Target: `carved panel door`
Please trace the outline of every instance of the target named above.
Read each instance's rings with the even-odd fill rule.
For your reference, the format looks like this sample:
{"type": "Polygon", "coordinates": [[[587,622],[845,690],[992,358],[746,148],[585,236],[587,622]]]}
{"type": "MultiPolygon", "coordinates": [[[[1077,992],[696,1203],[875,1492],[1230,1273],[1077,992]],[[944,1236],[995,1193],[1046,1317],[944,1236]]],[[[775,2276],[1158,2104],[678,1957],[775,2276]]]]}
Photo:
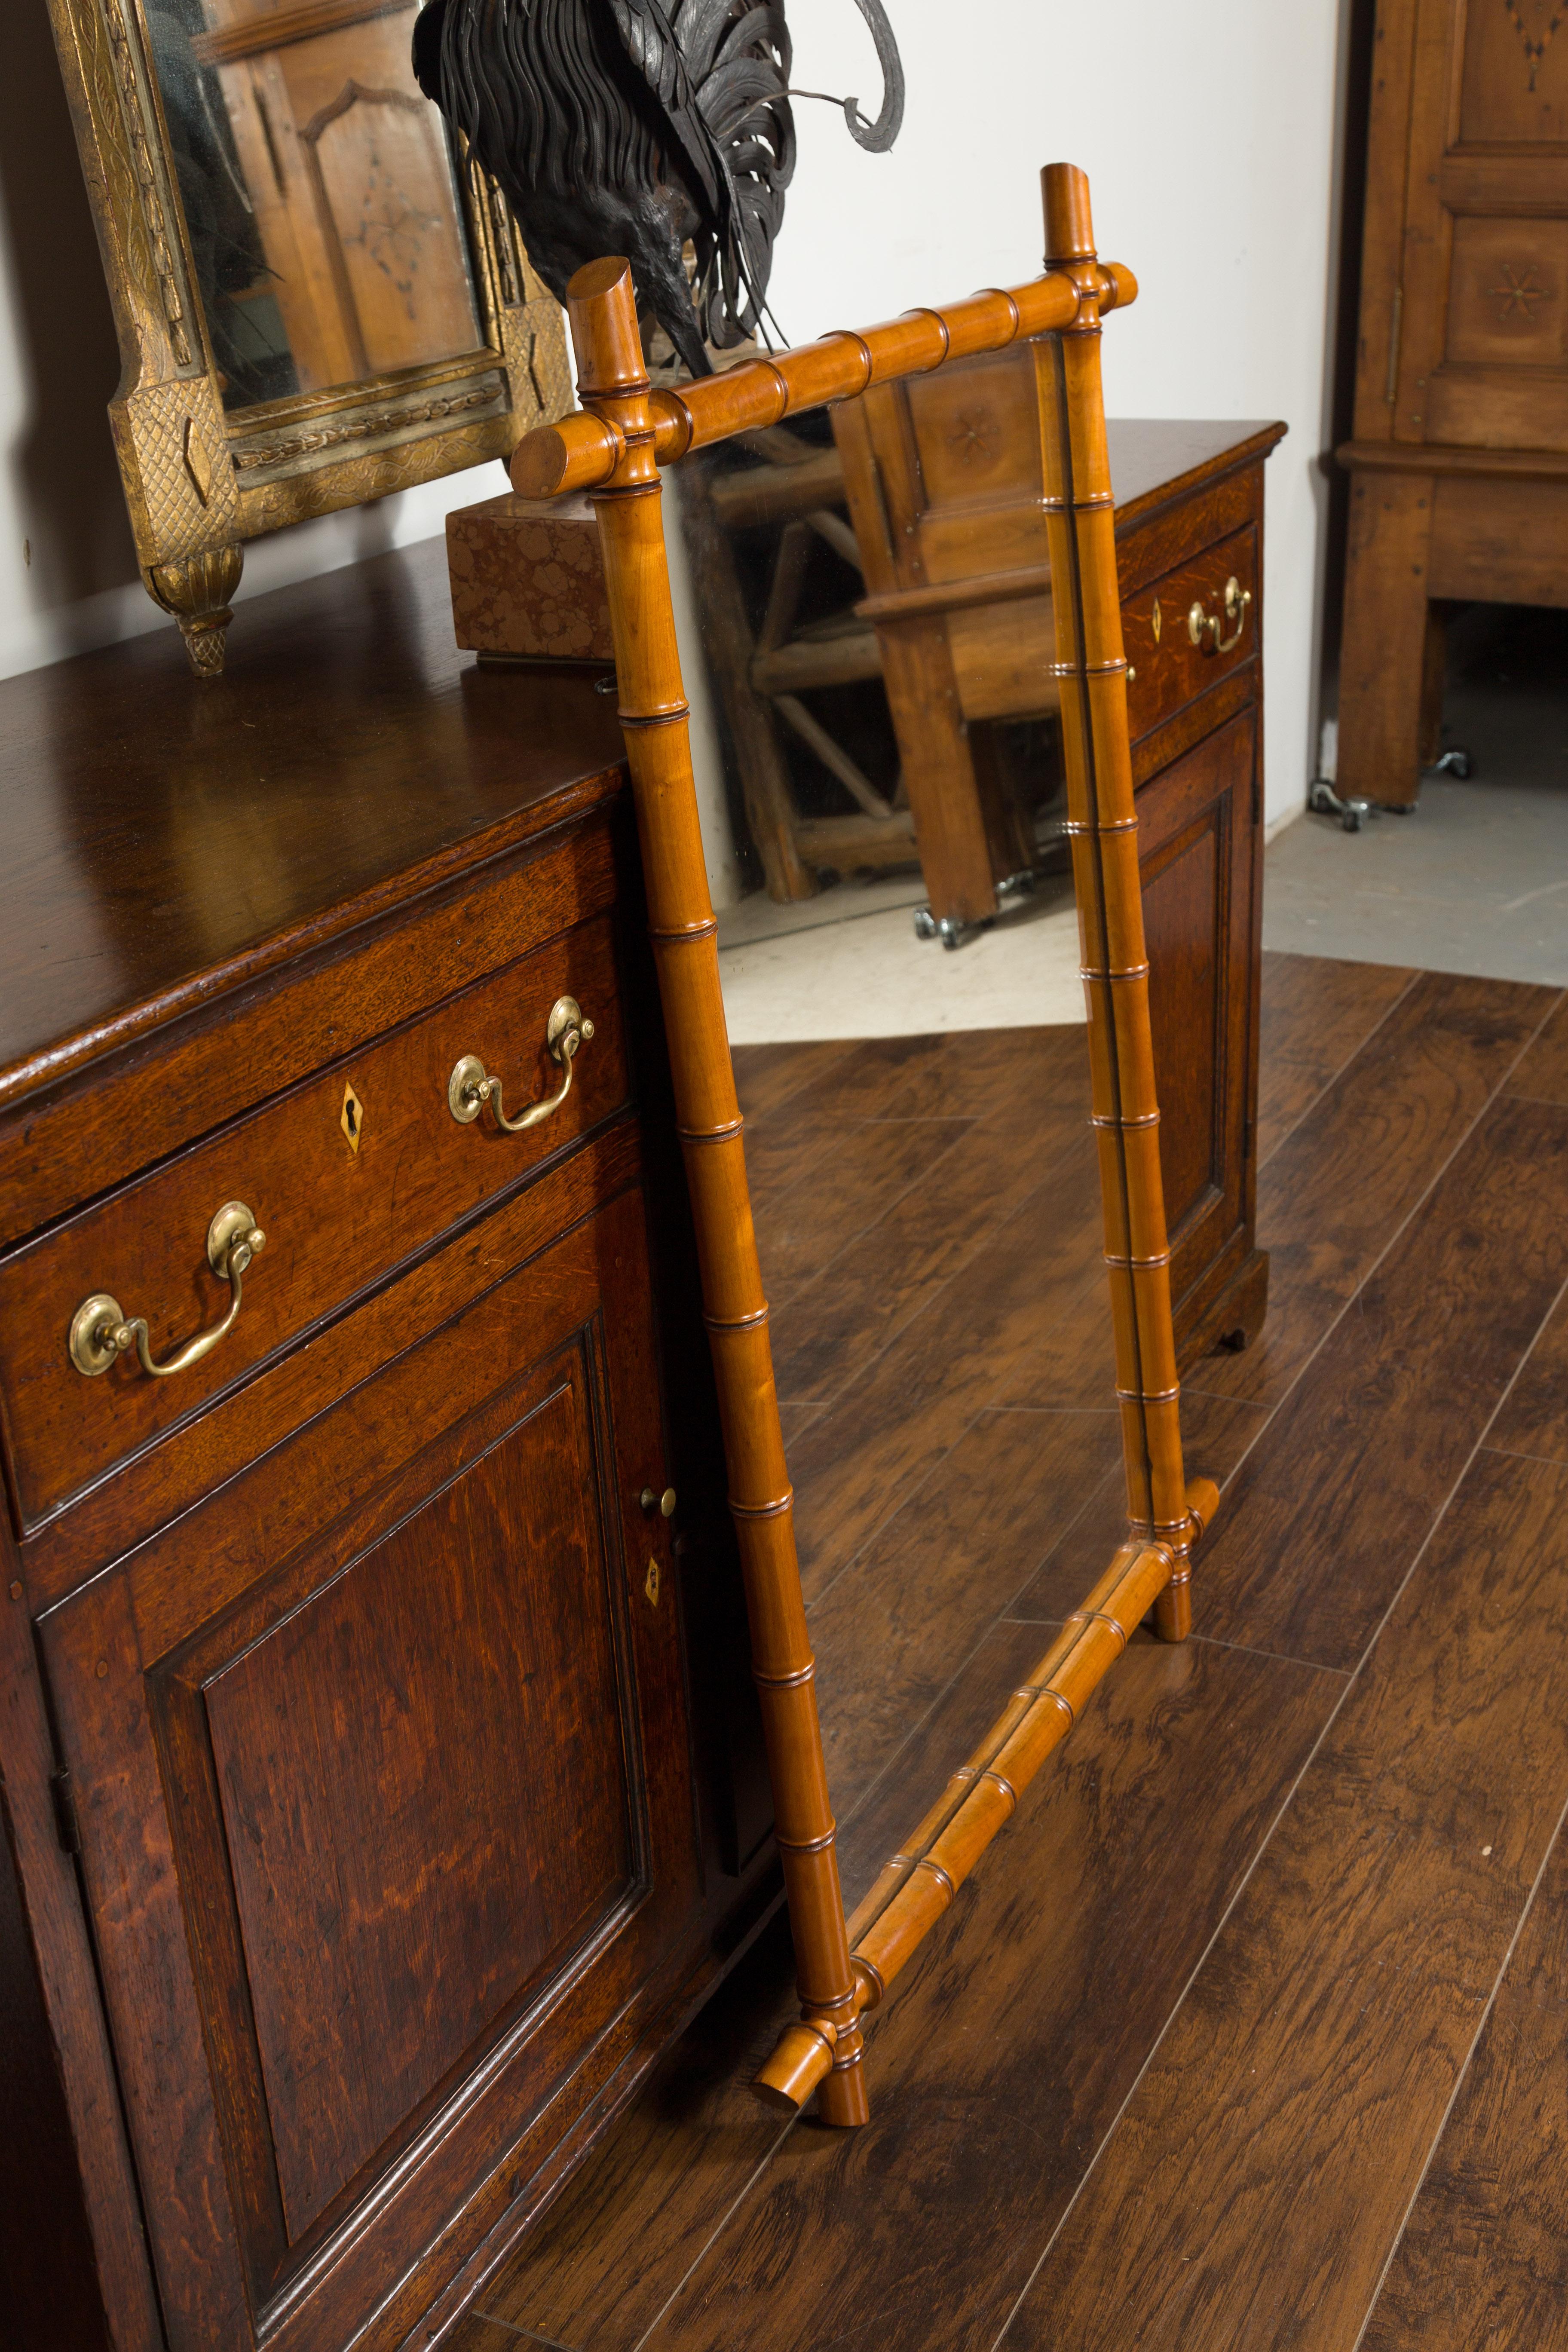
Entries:
{"type": "Polygon", "coordinates": [[[1395,439],[1475,446],[1568,451],[1568,12],[1560,0],[1422,0],[1416,21],[1409,170],[1395,363],[1390,378],[1395,439]]]}
{"type": "Polygon", "coordinates": [[[1161,1113],[1161,1160],[1172,1252],[1172,1293],[1183,1338],[1193,1318],[1187,1295],[1201,1282],[1205,1299],[1237,1272],[1237,1251],[1245,1252],[1254,1205],[1246,1196],[1253,1168],[1244,1132],[1251,1093],[1253,991],[1249,983],[1256,910],[1258,716],[1248,709],[1140,789],[1137,803],[1155,1066],[1161,1113]]]}
{"type": "Polygon", "coordinates": [[[497,2164],[525,2183],[535,2128],[553,2146],[574,2073],[605,2067],[700,1891],[675,1599],[637,1496],[663,1472],[640,1197],[628,1193],[418,1343],[272,1454],[51,1614],[44,1654],[80,1824],[83,1874],[171,2345],[178,2352],[257,2344],[319,2352],[363,2339],[401,2341],[395,2300],[420,2257],[455,2231],[470,2243],[505,2206],[497,2164]]]}
{"type": "Polygon", "coordinates": [[[458,205],[441,120],[414,82],[409,53],[417,0],[310,0],[282,8],[265,0],[203,0],[210,29],[193,42],[198,62],[216,68],[268,268],[251,298],[277,302],[301,393],[472,352],[480,342],[458,205]]]}

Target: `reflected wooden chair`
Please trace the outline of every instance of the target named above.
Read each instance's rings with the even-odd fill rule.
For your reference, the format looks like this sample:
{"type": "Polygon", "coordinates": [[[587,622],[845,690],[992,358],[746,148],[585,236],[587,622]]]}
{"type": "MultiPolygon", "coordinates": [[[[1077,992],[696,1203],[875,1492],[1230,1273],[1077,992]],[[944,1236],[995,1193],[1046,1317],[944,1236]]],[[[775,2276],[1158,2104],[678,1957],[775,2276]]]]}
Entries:
{"type": "Polygon", "coordinates": [[[900,782],[891,796],[880,790],[805,698],[817,690],[880,680],[881,658],[876,629],[852,607],[802,627],[799,610],[813,538],[821,539],[859,575],[863,568],[856,536],[843,512],[846,495],[842,464],[836,447],[816,447],[782,425],[732,436],[748,462],[734,469],[700,458],[682,471],[682,517],[701,590],[705,647],[728,721],[749,824],[771,898],[782,902],[816,894],[819,871],[883,871],[913,864],[917,854],[914,824],[900,782]],[[799,809],[780,733],[781,726],[799,740],[842,788],[851,806],[846,814],[806,814],[799,809]],[[748,616],[735,538],[760,532],[771,534],[765,609],[754,634],[748,616]]]}
{"type": "Polygon", "coordinates": [[[583,409],[519,444],[511,477],[524,496],[587,490],[599,514],[628,760],[713,1358],[802,2005],[757,2081],[765,2100],[793,2109],[816,2090],[821,2118],[848,2126],[868,2119],[863,2026],[1147,1614],[1171,1642],[1189,1633],[1193,1550],[1218,1500],[1212,1483],[1187,1480],[1182,1450],[1110,477],[1100,383],[1100,318],[1136,298],[1131,272],[1096,258],[1085,176],[1063,163],[1044,173],[1047,264],[1040,279],[737,367],[711,380],[653,393],[644,365],[628,264],[612,257],[579,271],[568,290],[583,409]],[[659,467],[740,432],[777,427],[788,415],[971,356],[1027,344],[1037,418],[1063,740],[1128,1503],[1128,1536],[1102,1576],[848,1922],[844,1916],[786,1471],[703,857],[660,508],[659,467]]]}

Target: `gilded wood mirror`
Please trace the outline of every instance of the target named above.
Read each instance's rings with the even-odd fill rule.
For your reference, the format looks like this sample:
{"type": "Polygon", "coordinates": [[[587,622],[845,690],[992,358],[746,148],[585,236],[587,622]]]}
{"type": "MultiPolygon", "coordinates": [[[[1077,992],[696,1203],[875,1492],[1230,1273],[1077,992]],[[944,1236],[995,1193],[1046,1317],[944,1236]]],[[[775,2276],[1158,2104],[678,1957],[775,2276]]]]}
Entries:
{"type": "Polygon", "coordinates": [[[522,431],[569,411],[573,397],[561,312],[533,271],[498,189],[450,145],[442,119],[417,91],[408,58],[418,0],[48,0],[101,247],[124,365],[110,413],[142,578],[154,601],[178,619],[197,673],[219,673],[245,540],[508,454],[522,431]]]}

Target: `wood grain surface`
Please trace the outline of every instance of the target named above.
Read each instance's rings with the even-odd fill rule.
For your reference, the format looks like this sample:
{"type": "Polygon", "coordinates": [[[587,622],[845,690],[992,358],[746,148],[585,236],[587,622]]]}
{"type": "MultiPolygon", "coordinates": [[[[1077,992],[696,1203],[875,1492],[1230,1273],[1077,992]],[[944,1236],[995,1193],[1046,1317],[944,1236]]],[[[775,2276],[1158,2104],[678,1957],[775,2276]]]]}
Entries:
{"type": "Polygon", "coordinates": [[[1360,2352],[1486,2352],[1509,2345],[1558,2352],[1568,2343],[1568,1848],[1560,1828],[1454,2108],[1376,2302],[1360,2352]]]}
{"type": "Polygon", "coordinates": [[[1416,976],[1406,970],[1264,950],[1262,963],[1258,1160],[1263,1167],[1301,1118],[1385,1017],[1416,976]]]}
{"type": "Polygon", "coordinates": [[[1553,1003],[1552,992],[1481,980],[1426,973],[1413,985],[1277,1151],[1259,1179],[1258,1223],[1272,1262],[1269,1312],[1262,1339],[1227,1366],[1210,1367],[1209,1384],[1258,1402],[1275,1403],[1285,1393],[1337,1311],[1343,1307],[1463,1140],[1498,1087],[1506,1079],[1553,1003]]]}
{"type": "MultiPolygon", "coordinates": [[[[989,2344],[1026,2280],[1038,2234],[1060,2214],[1087,2156],[1108,2126],[1341,1688],[1341,1678],[1279,1661],[1258,1664],[1201,1641],[1173,1650],[1142,1636],[1099,1693],[1059,1761],[910,1968],[870,2042],[878,2093],[871,2125],[851,2146],[808,2125],[795,2129],[651,2339],[661,2352],[733,2352],[858,2341],[891,2352],[989,2344]],[[1224,1747],[1211,1738],[1216,1714],[1229,1726],[1224,1747]]],[[[1038,1627],[1009,1628],[991,1634],[877,1803],[845,1833],[845,1861],[858,1880],[887,1855],[1045,1643],[1038,1627]]]]}
{"type": "Polygon", "coordinates": [[[444,858],[484,828],[505,822],[519,839],[549,821],[562,790],[618,770],[623,753],[613,714],[587,670],[481,671],[454,646],[444,547],[435,541],[252,599],[226,673],[194,698],[183,646],[166,631],[19,676],[0,685],[0,787],[6,796],[8,856],[0,884],[0,1099],[103,1045],[289,961],[318,938],[363,919],[389,877],[444,858]]]}
{"type": "Polygon", "coordinates": [[[1479,2027],[1520,1914],[1568,1797],[1568,1721],[1560,1704],[1561,1662],[1568,1634],[1568,1472],[1489,1455],[1478,1464],[1400,1600],[1069,2219],[1041,2266],[1008,2339],[1009,2352],[1069,2344],[1082,2352],[1142,2340],[1249,2352],[1305,2344],[1350,2352],[1479,2027]]]}
{"type": "Polygon", "coordinates": [[[1540,1034],[1521,1062],[1510,1082],[1511,1091],[1558,1103],[1568,1103],[1568,1013],[1560,1007],[1542,1026],[1540,1034]]]}
{"type": "MultiPolygon", "coordinates": [[[[1262,1088],[1276,1139],[1258,1227],[1280,1280],[1280,1339],[1188,1370],[1183,1423],[1193,1468],[1229,1482],[1195,1580],[1195,1638],[1174,1653],[1141,1637],[907,1977],[874,2032],[875,2121],[849,2144],[808,2122],[773,2141],[736,2088],[787,2000],[787,1959],[759,1945],[729,2005],[712,2006],[522,2255],[480,2294],[456,2352],[505,2352],[508,2326],[577,2352],[885,2352],[1180,2344],[1183,2352],[1352,2352],[1384,2280],[1366,2352],[1568,2343],[1561,2317],[1562,1864],[1553,1862],[1481,2028],[1568,1791],[1568,1733],[1558,1697],[1568,1595],[1568,1110],[1542,1073],[1567,1015],[1550,991],[1282,957],[1268,963],[1262,1088]]],[[[826,1097],[872,1120],[970,1121],[922,1176],[852,1236],[825,1228],[780,1320],[814,1392],[785,1418],[803,1521],[818,1533],[811,1613],[850,1895],[880,1865],[1110,1556],[1125,1504],[1113,1456],[1102,1458],[1109,1375],[1091,1181],[1047,1097],[1082,1037],[1014,1032],[1015,1100],[1035,1100],[1033,1138],[1009,1148],[1005,1051],[958,1076],[957,1041],[742,1050],[739,1078],[756,1140],[826,1097]],[[996,1138],[990,1198],[962,1172],[996,1138]],[[852,1328],[894,1293],[864,1354],[852,1328]],[[1027,1183],[1046,1133],[1058,1156],[1027,1183]]],[[[786,1186],[760,1220],[764,1265],[773,1219],[808,1223],[786,1186]]]]}
{"type": "Polygon", "coordinates": [[[1495,1104],[1314,1358],[1240,1471],[1226,1517],[1205,1553],[1205,1630],[1217,1637],[1341,1665],[1353,1664],[1504,1393],[1568,1276],[1568,1110],[1505,1097],[1495,1104]]]}

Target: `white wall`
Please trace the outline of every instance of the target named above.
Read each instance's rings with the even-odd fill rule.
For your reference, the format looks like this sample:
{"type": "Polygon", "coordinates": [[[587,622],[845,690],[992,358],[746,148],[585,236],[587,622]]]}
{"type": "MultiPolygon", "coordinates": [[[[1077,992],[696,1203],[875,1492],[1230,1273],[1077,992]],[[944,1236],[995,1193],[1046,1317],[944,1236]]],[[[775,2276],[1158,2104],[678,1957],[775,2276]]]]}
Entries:
{"type": "MultiPolygon", "coordinates": [[[[830,108],[798,104],[801,158],[773,276],[773,306],[790,341],[1033,275],[1041,260],[1037,166],[1068,159],[1090,173],[1099,250],[1132,267],[1142,286],[1136,307],[1107,320],[1103,345],[1107,407],[1110,415],[1287,420],[1290,435],[1268,461],[1266,572],[1267,815],[1300,806],[1314,768],[1317,580],[1326,485],[1319,464],[1328,434],[1325,385],[1342,0],[886,0],[904,57],[910,95],[903,133],[889,156],[863,156],[830,108]]],[[[790,0],[795,79],[803,88],[855,93],[870,114],[880,89],[873,48],[850,0],[790,0]]]]}
{"type": "MultiPolygon", "coordinates": [[[[1100,250],[1132,266],[1143,289],[1135,309],[1107,322],[1107,402],[1111,415],[1287,419],[1291,435],[1268,465],[1267,786],[1270,817],[1299,804],[1311,767],[1319,555],[1340,0],[889,0],[910,88],[904,133],[889,157],[864,155],[831,108],[799,104],[801,159],[774,274],[774,308],[792,340],[1032,274],[1040,260],[1037,164],[1065,156],[1090,172],[1100,250]]],[[[162,622],[138,584],[102,409],[117,374],[112,332],[42,5],[30,0],[7,27],[8,71],[0,87],[0,676],[162,622]]],[[[438,530],[446,510],[503,487],[494,466],[249,548],[244,594],[438,530]]],[[[850,0],[789,0],[801,86],[857,93],[869,113],[879,94],[874,51],[850,0]]]]}

